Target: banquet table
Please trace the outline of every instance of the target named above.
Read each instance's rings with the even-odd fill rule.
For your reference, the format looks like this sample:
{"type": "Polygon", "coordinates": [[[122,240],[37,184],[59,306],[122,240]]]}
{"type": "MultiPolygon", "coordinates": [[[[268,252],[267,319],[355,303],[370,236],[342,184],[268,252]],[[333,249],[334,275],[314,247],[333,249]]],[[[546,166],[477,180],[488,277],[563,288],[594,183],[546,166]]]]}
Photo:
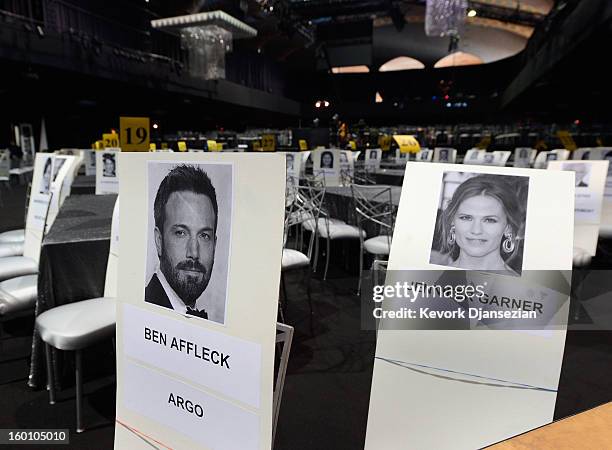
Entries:
{"type": "MultiPolygon", "coordinates": [[[[36,316],[53,307],[82,300],[103,296],[110,241],[112,214],[117,195],[71,195],[66,199],[49,231],[43,240],[40,257],[38,281],[38,296],[35,309],[36,316]]],[[[34,333],[32,344],[31,364],[28,385],[33,388],[43,386],[45,377],[44,348],[39,337],[34,333]]],[[[58,370],[55,358],[53,364],[56,375],[58,370]]],[[[61,379],[55,375],[55,380],[61,379]]]]}
{"type": "Polygon", "coordinates": [[[378,185],[387,185],[400,186],[402,185],[405,171],[405,169],[383,169],[378,170],[375,174],[375,178],[378,185]]]}
{"type": "MultiPolygon", "coordinates": [[[[357,221],[355,217],[355,213],[350,186],[331,186],[326,188],[325,199],[325,206],[329,211],[333,218],[340,219],[347,223],[355,225],[357,221]]],[[[374,189],[365,192],[370,192],[370,198],[375,196],[379,192],[387,188],[391,189],[391,201],[393,205],[398,206],[400,201],[401,187],[397,186],[381,185],[377,185],[378,190],[374,189]]],[[[388,197],[384,196],[380,196],[380,200],[383,201],[388,197]]]]}

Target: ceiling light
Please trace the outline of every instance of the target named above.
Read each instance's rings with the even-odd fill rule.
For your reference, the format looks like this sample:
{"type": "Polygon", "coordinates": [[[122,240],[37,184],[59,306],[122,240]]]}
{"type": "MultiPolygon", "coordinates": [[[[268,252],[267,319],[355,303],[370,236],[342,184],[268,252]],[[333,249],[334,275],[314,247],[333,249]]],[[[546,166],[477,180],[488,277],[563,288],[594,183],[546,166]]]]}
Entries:
{"type": "Polygon", "coordinates": [[[471,17],[476,17],[477,15],[477,11],[473,9],[471,9],[467,14],[468,17],[473,18],[471,17]]]}

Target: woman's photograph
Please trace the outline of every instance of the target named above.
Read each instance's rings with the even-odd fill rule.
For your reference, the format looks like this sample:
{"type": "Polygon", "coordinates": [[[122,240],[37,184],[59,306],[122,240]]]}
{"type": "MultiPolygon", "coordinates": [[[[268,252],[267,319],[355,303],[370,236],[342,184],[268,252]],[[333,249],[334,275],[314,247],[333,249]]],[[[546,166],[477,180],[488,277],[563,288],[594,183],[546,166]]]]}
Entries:
{"type": "Polygon", "coordinates": [[[521,276],[529,177],[455,172],[444,172],[441,204],[438,212],[430,259],[430,263],[468,270],[492,271],[513,276],[521,276]]]}
{"type": "Polygon", "coordinates": [[[52,166],[53,157],[48,157],[45,162],[45,163],[41,180],[41,183],[39,191],[42,194],[49,194],[51,184],[52,166]]]}
{"type": "Polygon", "coordinates": [[[331,152],[327,151],[321,154],[321,168],[326,169],[324,168],[331,169],[332,169],[334,165],[334,160],[333,155],[331,152]]]}

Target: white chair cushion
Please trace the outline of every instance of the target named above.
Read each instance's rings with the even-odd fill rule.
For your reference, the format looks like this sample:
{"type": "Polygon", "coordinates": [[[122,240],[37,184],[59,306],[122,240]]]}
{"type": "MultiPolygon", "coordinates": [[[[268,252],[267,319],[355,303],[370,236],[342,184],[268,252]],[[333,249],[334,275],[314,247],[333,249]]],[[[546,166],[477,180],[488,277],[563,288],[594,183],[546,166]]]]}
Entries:
{"type": "Polygon", "coordinates": [[[574,247],[573,250],[573,267],[582,267],[586,266],[591,263],[592,256],[584,250],[580,248],[574,247]]]}
{"type": "Polygon", "coordinates": [[[310,262],[307,256],[303,253],[293,249],[284,248],[282,255],[282,270],[285,270],[300,267],[309,266],[310,262]]]}
{"type": "Polygon", "coordinates": [[[0,243],[9,242],[13,243],[16,242],[25,242],[25,229],[20,229],[18,230],[13,230],[1,233],[0,234],[0,243]]]}
{"type": "Polygon", "coordinates": [[[21,312],[34,307],[37,296],[37,289],[38,275],[25,275],[0,282],[0,317],[21,312]]]}
{"type": "Polygon", "coordinates": [[[66,304],[46,311],[39,315],[36,320],[36,326],[41,339],[52,346],[62,350],[76,350],[84,348],[100,340],[114,336],[116,317],[116,302],[114,298],[103,297],[66,304]]]}
{"type": "Polygon", "coordinates": [[[0,258],[11,256],[22,256],[24,249],[24,242],[0,242],[0,258]]]}
{"type": "MultiPolygon", "coordinates": [[[[342,223],[341,224],[335,223],[329,223],[329,237],[331,240],[338,239],[348,239],[352,238],[359,239],[361,233],[365,238],[365,232],[359,229],[358,227],[342,223]]],[[[327,226],[323,223],[319,223],[319,228],[318,233],[321,237],[326,238],[328,237],[328,233],[327,226]]]]}
{"type": "Polygon", "coordinates": [[[384,235],[380,235],[366,240],[364,242],[364,247],[367,252],[372,254],[379,255],[388,255],[390,252],[390,247],[389,243],[390,241],[390,237],[384,235]]]}
{"type": "Polygon", "coordinates": [[[34,260],[30,258],[22,256],[12,256],[8,257],[0,258],[0,281],[25,275],[32,275],[38,273],[38,263],[34,260]]]}

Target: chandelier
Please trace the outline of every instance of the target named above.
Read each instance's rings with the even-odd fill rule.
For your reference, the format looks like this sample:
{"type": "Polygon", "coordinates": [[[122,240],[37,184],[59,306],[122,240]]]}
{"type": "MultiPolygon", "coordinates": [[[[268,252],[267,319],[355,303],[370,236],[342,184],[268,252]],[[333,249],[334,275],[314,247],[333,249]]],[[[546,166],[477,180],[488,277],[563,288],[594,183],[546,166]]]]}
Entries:
{"type": "Polygon", "coordinates": [[[182,48],[186,51],[188,58],[190,75],[196,78],[207,79],[225,79],[225,55],[232,50],[234,39],[253,37],[257,35],[257,30],[222,11],[209,12],[152,20],[151,23],[152,27],[158,29],[174,29],[180,32],[182,48]]]}
{"type": "Polygon", "coordinates": [[[467,5],[467,0],[427,0],[426,4],[425,25],[425,31],[427,36],[445,37],[446,36],[455,37],[460,36],[465,20],[467,5]]]}

